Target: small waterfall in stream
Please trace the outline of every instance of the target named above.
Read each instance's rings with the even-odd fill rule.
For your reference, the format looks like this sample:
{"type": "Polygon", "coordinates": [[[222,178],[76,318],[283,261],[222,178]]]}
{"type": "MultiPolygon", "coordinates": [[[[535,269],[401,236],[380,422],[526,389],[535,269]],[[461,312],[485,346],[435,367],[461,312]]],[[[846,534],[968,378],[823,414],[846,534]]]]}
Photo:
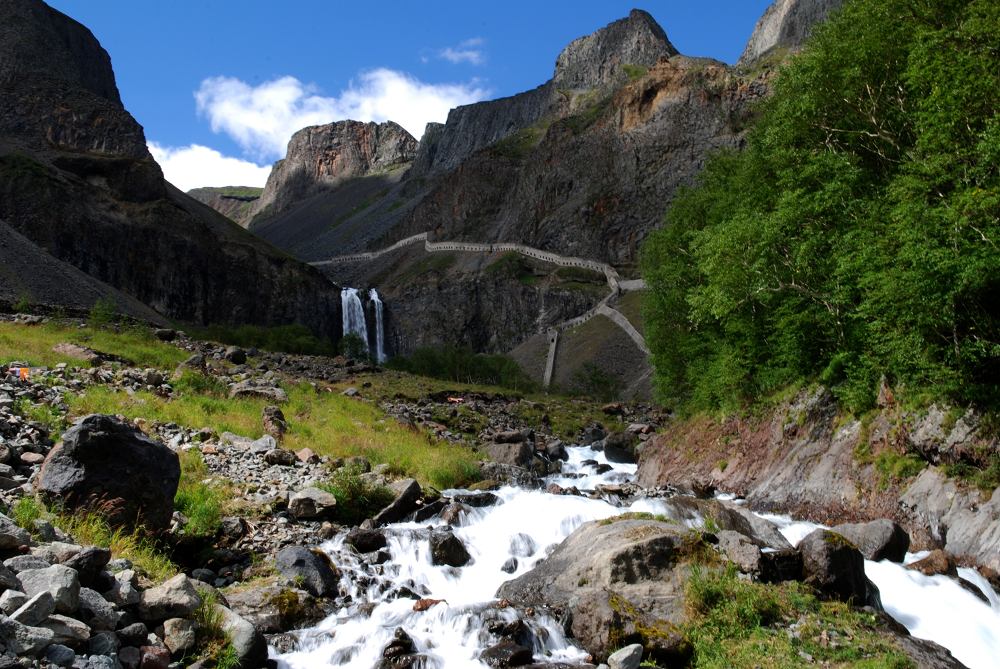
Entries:
{"type": "Polygon", "coordinates": [[[384,347],[383,308],[383,304],[376,289],[372,288],[369,292],[369,296],[370,300],[374,306],[375,320],[375,359],[377,363],[385,363],[386,357],[384,347]]]}
{"type": "MultiPolygon", "coordinates": [[[[490,624],[514,622],[520,616],[511,608],[496,608],[495,593],[503,582],[526,573],[583,523],[628,512],[670,513],[667,504],[655,498],[640,498],[626,506],[599,499],[506,486],[496,491],[500,504],[471,510],[454,531],[471,554],[473,560],[462,569],[432,565],[425,527],[441,523],[441,519],[397,523],[385,527],[388,545],[376,562],[346,546],[343,533],[321,546],[340,569],[343,606],[313,628],[301,631],[298,649],[275,657],[283,669],[342,667],[369,669],[378,665],[396,627],[404,628],[423,657],[425,669],[487,668],[478,654],[491,643],[490,624]],[[423,612],[414,611],[414,597],[431,597],[445,601],[423,612]],[[502,568],[512,555],[519,556],[513,573],[505,573],[502,568]]],[[[946,576],[927,577],[890,562],[865,562],[866,574],[878,585],[885,610],[917,637],[938,641],[971,669],[994,669],[1000,653],[1000,601],[988,582],[972,569],[961,574],[979,588],[990,602],[983,601],[946,576]]],[[[564,463],[562,473],[547,477],[546,482],[589,490],[601,484],[622,483],[634,479],[636,465],[609,463],[604,453],[585,446],[568,447],[569,461],[564,463]]],[[[540,613],[523,621],[531,627],[535,656],[544,662],[583,665],[588,654],[566,637],[560,621],[540,613]]],[[[819,525],[776,515],[757,514],[773,522],[793,545],[819,525]]],[[[702,521],[680,521],[690,527],[702,521]]],[[[908,561],[920,556],[909,554],[908,561]]]]}
{"type": "Polygon", "coordinates": [[[358,336],[364,343],[365,352],[369,350],[367,328],[364,310],[359,294],[358,289],[344,287],[342,291],[342,310],[343,336],[351,334],[358,336]]]}

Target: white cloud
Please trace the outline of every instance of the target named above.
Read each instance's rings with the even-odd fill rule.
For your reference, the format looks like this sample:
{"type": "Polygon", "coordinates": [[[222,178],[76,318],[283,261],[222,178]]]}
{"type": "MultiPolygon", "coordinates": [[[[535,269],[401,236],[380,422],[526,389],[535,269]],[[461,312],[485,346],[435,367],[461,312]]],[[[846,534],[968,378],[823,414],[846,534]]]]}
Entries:
{"type": "Polygon", "coordinates": [[[363,121],[396,121],[419,140],[429,121],[444,121],[450,108],[484,99],[491,92],[476,79],[466,83],[428,84],[404,73],[384,68],[364,72],[336,97],[323,97],[315,87],[288,76],[254,86],[233,77],[215,77],[204,80],[195,95],[198,111],[209,119],[213,131],[227,133],[251,156],[260,161],[283,157],[290,135],[304,127],[348,119],[363,121]]]}
{"type": "Polygon", "coordinates": [[[485,61],[485,54],[483,50],[475,47],[480,47],[486,42],[480,36],[463,41],[456,46],[443,49],[438,52],[439,57],[444,59],[454,64],[467,63],[474,65],[482,65],[485,61]]]}
{"type": "Polygon", "coordinates": [[[161,167],[166,180],[184,192],[197,187],[220,186],[252,186],[263,187],[271,170],[270,166],[261,166],[251,162],[223,155],[219,152],[208,147],[193,144],[185,147],[167,147],[154,142],[149,142],[148,147],[153,157],[161,167]]]}

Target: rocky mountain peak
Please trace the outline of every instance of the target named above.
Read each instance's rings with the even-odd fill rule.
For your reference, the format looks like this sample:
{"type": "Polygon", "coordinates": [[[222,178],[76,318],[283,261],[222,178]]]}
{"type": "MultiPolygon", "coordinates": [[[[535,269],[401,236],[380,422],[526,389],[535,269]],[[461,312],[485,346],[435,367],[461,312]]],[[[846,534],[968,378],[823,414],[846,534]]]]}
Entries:
{"type": "Polygon", "coordinates": [[[254,212],[258,212],[269,206],[272,211],[280,210],[285,203],[307,196],[316,186],[332,186],[348,179],[380,173],[407,166],[412,162],[416,154],[418,143],[405,129],[391,121],[380,123],[345,120],[324,125],[307,127],[295,133],[289,141],[286,157],[275,164],[254,212]]]}
{"type": "Polygon", "coordinates": [[[743,65],[750,63],[776,48],[795,48],[801,46],[811,33],[813,26],[825,20],[829,14],[843,4],[843,0],[775,0],[758,21],[738,64],[743,65]]]}
{"type": "Polygon", "coordinates": [[[0,0],[0,135],[16,136],[21,145],[36,150],[65,149],[70,151],[137,158],[148,158],[143,130],[122,106],[109,55],[86,27],[38,0],[0,0]]]}
{"type": "Polygon", "coordinates": [[[574,40],[560,54],[557,59],[553,81],[556,87],[572,89],[602,87],[621,83],[628,78],[623,66],[650,67],[661,58],[675,55],[679,52],[670,42],[661,26],[645,11],[633,9],[628,17],[615,21],[591,34],[574,40]]]}

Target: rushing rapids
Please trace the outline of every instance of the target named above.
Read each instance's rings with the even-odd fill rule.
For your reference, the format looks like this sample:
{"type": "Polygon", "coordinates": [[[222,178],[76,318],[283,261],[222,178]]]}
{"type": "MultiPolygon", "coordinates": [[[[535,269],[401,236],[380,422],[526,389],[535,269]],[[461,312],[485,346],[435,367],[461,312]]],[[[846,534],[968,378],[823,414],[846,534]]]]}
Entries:
{"type": "MultiPolygon", "coordinates": [[[[499,585],[532,569],[551,549],[584,523],[632,511],[668,513],[667,505],[655,498],[641,499],[623,507],[599,499],[551,494],[508,486],[496,492],[501,503],[473,510],[453,533],[464,543],[473,560],[463,568],[432,565],[426,530],[428,524],[442,524],[441,519],[387,526],[389,560],[373,571],[339,536],[321,546],[341,571],[341,592],[347,603],[314,628],[301,632],[298,650],[277,657],[281,666],[290,669],[321,667],[354,667],[368,669],[378,666],[397,628],[404,629],[429,668],[486,667],[478,655],[491,644],[490,623],[516,621],[519,617],[515,609],[498,607],[495,595],[499,585]],[[423,612],[414,611],[414,596],[445,600],[423,612]],[[516,569],[507,574],[501,569],[512,556],[517,558],[516,569]]],[[[963,576],[982,591],[989,604],[963,589],[955,580],[943,576],[927,577],[890,562],[866,562],[866,573],[879,588],[885,610],[917,637],[937,641],[972,669],[993,667],[1000,654],[1000,598],[975,570],[963,570],[963,576]]],[[[637,466],[609,463],[603,454],[588,447],[572,447],[562,472],[547,478],[547,482],[587,489],[597,485],[630,481],[637,466]],[[587,460],[613,467],[600,475],[587,460]]],[[[538,614],[524,621],[533,629],[535,661],[583,664],[588,654],[566,637],[558,621],[538,614]]],[[[767,514],[793,545],[819,525],[767,514]]]]}

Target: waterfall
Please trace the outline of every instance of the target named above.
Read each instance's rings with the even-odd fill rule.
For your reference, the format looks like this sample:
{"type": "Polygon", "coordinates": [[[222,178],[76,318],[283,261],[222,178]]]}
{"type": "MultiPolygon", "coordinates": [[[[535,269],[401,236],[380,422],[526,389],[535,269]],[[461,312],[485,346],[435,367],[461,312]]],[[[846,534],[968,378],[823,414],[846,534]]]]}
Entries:
{"type": "Polygon", "coordinates": [[[372,288],[369,292],[369,298],[374,305],[376,330],[375,345],[375,356],[376,362],[380,364],[386,361],[384,345],[383,310],[383,304],[376,289],[372,288]]]}
{"type": "Polygon", "coordinates": [[[368,337],[364,309],[356,288],[342,288],[342,305],[343,335],[354,334],[362,339],[366,353],[368,350],[368,337]]]}

